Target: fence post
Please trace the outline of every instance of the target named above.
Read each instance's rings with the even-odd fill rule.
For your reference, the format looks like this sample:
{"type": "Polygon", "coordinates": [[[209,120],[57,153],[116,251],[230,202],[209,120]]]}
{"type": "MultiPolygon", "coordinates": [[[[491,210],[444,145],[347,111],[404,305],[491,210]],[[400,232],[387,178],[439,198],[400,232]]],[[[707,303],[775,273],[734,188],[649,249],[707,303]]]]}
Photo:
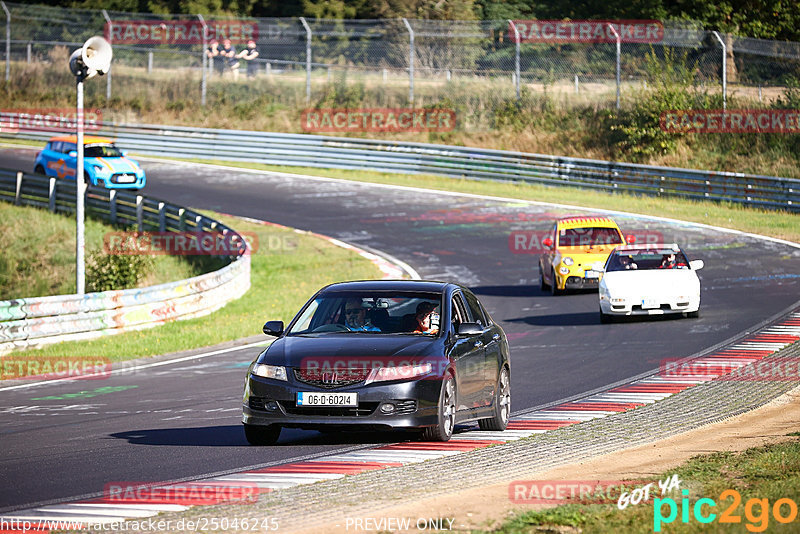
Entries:
{"type": "Polygon", "coordinates": [[[509,19],[508,21],[509,25],[513,31],[514,35],[515,51],[515,74],[514,81],[515,79],[516,99],[519,100],[520,98],[520,51],[521,41],[519,33],[517,28],[514,22],[509,19]]]}
{"type": "Polygon", "coordinates": [[[138,233],[143,231],[143,196],[137,194],[136,199],[136,211],[137,229],[138,233]]]}
{"type": "Polygon", "coordinates": [[[32,49],[32,44],[30,41],[27,43],[26,50],[26,63],[29,64],[31,63],[32,49]]]}
{"type": "MultiPolygon", "coordinates": [[[[106,37],[109,43],[113,46],[112,35],[113,37],[113,24],[106,10],[102,8],[102,13],[105,19],[108,26],[108,31],[106,37]]],[[[112,74],[110,68],[106,75],[106,99],[110,100],[111,96],[111,92],[112,74]]]]}
{"type": "Polygon", "coordinates": [[[49,208],[51,212],[55,213],[56,209],[56,177],[49,177],[49,190],[48,194],[49,208]]]}
{"type": "Polygon", "coordinates": [[[616,109],[619,110],[620,108],[620,91],[621,75],[620,71],[621,41],[621,37],[618,31],[614,27],[610,22],[607,26],[613,34],[616,40],[616,109]]]}
{"type": "Polygon", "coordinates": [[[713,31],[712,33],[719,42],[722,48],[722,82],[723,104],[723,110],[726,111],[727,75],[727,47],[720,35],[717,31],[713,31]]]}
{"type": "Polygon", "coordinates": [[[6,51],[5,81],[9,82],[10,78],[10,48],[11,26],[11,16],[9,11],[5,3],[1,0],[0,1],[0,5],[5,13],[6,17],[6,51]]]}
{"type": "Polygon", "coordinates": [[[413,105],[414,99],[414,61],[415,57],[414,48],[414,31],[406,18],[401,18],[409,33],[409,100],[412,106],[413,105]]]}
{"type": "Polygon", "coordinates": [[[304,17],[300,17],[299,19],[303,26],[306,32],[306,100],[307,104],[310,103],[311,95],[311,72],[312,50],[311,46],[312,44],[312,32],[304,17]]]}
{"type": "Polygon", "coordinates": [[[159,228],[159,232],[166,232],[166,214],[165,209],[166,205],[165,202],[159,202],[158,206],[159,214],[158,212],[159,228]]]}
{"type": "Polygon", "coordinates": [[[19,171],[16,174],[16,184],[15,201],[15,205],[19,205],[21,198],[21,191],[23,175],[23,172],[19,171]]]}
{"type": "Polygon", "coordinates": [[[574,79],[574,90],[575,94],[578,94],[579,92],[579,78],[577,74],[575,74],[574,79]]]}
{"type": "Polygon", "coordinates": [[[117,191],[113,189],[110,189],[109,192],[110,216],[110,220],[113,226],[117,224],[117,204],[116,199],[117,191]]]}
{"type": "Polygon", "coordinates": [[[202,15],[198,14],[197,16],[202,26],[202,49],[201,56],[202,60],[201,65],[201,69],[202,73],[201,78],[201,105],[206,106],[207,84],[207,71],[211,69],[211,64],[212,59],[206,57],[206,51],[208,46],[207,41],[207,26],[202,15]]]}
{"type": "Polygon", "coordinates": [[[271,64],[268,60],[265,65],[265,72],[267,76],[270,76],[271,74],[271,64]]]}

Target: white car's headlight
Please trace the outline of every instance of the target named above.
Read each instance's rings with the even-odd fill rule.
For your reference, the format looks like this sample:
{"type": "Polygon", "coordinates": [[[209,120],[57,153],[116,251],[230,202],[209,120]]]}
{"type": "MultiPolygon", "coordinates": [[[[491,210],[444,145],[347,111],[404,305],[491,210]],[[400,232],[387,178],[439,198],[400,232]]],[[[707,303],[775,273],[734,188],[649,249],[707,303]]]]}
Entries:
{"type": "Polygon", "coordinates": [[[562,263],[567,266],[569,266],[573,265],[574,261],[571,257],[565,257],[562,259],[562,263]]]}
{"type": "Polygon", "coordinates": [[[253,368],[252,373],[261,377],[287,381],[287,375],[285,367],[262,364],[256,364],[253,368]]]}

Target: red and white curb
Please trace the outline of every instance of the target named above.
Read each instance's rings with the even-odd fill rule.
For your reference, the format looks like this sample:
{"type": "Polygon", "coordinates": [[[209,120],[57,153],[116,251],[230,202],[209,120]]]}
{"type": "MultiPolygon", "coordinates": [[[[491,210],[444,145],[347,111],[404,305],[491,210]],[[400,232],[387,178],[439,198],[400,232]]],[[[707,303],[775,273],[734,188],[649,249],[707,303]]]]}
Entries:
{"type": "MultiPolygon", "coordinates": [[[[692,366],[702,365],[704,370],[701,374],[672,378],[655,375],[640,379],[579,400],[568,402],[512,418],[506,431],[500,432],[472,430],[456,433],[449,442],[407,442],[391,444],[275,466],[216,477],[186,484],[228,487],[232,484],[256,486],[260,492],[276,491],[283,488],[335,479],[368,471],[402,466],[504,443],[629,410],[664,399],[676,393],[727,374],[733,369],[755,363],[800,339],[800,312],[795,312],[785,319],[768,326],[732,345],[691,361],[692,366]]],[[[175,485],[158,486],[164,492],[165,498],[124,502],[98,499],[33,508],[0,517],[4,521],[28,520],[45,528],[45,521],[79,521],[104,524],[150,517],[166,511],[183,511],[194,505],[213,504],[209,502],[187,502],[186,498],[170,500],[169,495],[174,494],[175,485]]]]}

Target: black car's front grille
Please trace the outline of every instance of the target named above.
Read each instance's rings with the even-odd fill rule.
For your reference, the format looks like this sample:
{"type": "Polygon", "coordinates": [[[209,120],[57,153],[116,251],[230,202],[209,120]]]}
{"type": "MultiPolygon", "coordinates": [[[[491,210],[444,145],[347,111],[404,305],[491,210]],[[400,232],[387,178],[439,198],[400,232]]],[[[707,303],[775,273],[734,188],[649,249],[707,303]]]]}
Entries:
{"type": "Polygon", "coordinates": [[[396,415],[407,415],[416,412],[417,408],[417,400],[403,400],[401,401],[394,401],[396,409],[393,413],[396,415]]]}
{"type": "Polygon", "coordinates": [[[265,411],[265,404],[266,398],[262,397],[258,397],[250,396],[248,402],[249,408],[257,410],[265,411]]]}
{"type": "Polygon", "coordinates": [[[334,371],[322,371],[314,369],[294,368],[294,377],[300,382],[315,386],[321,388],[329,389],[347,386],[359,383],[365,381],[371,370],[368,368],[353,368],[334,371]]]}
{"type": "Polygon", "coordinates": [[[293,403],[279,401],[286,413],[293,415],[316,416],[350,417],[369,416],[376,410],[379,404],[378,402],[361,402],[358,407],[298,407],[293,403]]]}

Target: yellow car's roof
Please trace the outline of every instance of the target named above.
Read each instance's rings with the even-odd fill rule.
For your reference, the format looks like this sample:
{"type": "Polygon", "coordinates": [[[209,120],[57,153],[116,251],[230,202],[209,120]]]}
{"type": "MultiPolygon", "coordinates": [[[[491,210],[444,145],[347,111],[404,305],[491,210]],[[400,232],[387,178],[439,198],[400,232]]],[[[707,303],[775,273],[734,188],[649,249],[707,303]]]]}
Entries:
{"type": "Polygon", "coordinates": [[[557,227],[559,230],[564,229],[592,227],[603,227],[618,228],[618,226],[611,218],[605,217],[568,217],[557,220],[557,227]]]}

